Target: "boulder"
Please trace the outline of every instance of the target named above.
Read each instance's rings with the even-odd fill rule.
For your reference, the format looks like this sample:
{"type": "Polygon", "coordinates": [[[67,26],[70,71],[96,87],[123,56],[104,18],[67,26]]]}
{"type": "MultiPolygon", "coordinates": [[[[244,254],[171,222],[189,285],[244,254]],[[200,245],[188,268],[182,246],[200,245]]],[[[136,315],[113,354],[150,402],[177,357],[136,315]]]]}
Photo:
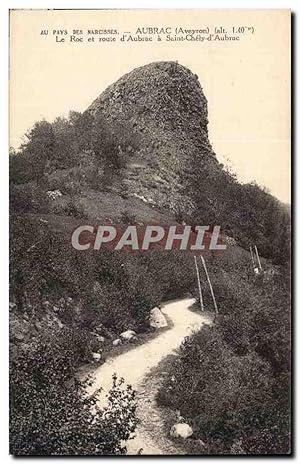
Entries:
{"type": "Polygon", "coordinates": [[[192,435],[193,433],[193,431],[189,424],[183,423],[179,423],[174,425],[173,425],[170,431],[170,436],[174,438],[181,438],[186,439],[192,435]]]}
{"type": "Polygon", "coordinates": [[[99,353],[92,353],[93,360],[96,362],[99,362],[101,359],[101,354],[99,353]]]}
{"type": "Polygon", "coordinates": [[[136,336],[136,332],[132,330],[128,330],[120,334],[121,339],[126,341],[130,341],[131,340],[136,336]]]}
{"type": "Polygon", "coordinates": [[[150,326],[156,329],[166,327],[168,326],[168,324],[165,317],[161,311],[157,306],[150,311],[150,326]]]}
{"type": "Polygon", "coordinates": [[[117,338],[119,339],[116,339],[112,342],[113,346],[118,346],[122,344],[122,343],[121,339],[117,338]]]}

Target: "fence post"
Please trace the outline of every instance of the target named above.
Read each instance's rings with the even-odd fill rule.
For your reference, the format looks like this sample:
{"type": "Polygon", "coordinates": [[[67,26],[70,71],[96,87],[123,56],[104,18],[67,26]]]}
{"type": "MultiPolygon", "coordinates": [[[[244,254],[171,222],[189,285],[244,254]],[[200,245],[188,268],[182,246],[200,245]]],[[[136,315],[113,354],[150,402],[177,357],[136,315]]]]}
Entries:
{"type": "Polygon", "coordinates": [[[196,256],[194,256],[195,265],[196,269],[197,279],[198,285],[199,297],[201,309],[201,311],[204,311],[204,309],[202,293],[200,279],[198,266],[196,256]]]}
{"type": "Polygon", "coordinates": [[[255,268],[255,264],[254,257],[253,253],[252,246],[250,246],[251,259],[253,264],[253,268],[255,268]]]}
{"type": "Polygon", "coordinates": [[[214,307],[216,315],[219,313],[218,308],[215,297],[213,289],[208,272],[207,267],[206,269],[206,264],[203,256],[201,254],[201,258],[204,269],[206,274],[210,289],[214,305],[214,307]]]}
{"type": "Polygon", "coordinates": [[[257,258],[258,264],[259,264],[259,268],[262,272],[262,268],[258,252],[257,247],[255,244],[255,250],[257,258]]]}

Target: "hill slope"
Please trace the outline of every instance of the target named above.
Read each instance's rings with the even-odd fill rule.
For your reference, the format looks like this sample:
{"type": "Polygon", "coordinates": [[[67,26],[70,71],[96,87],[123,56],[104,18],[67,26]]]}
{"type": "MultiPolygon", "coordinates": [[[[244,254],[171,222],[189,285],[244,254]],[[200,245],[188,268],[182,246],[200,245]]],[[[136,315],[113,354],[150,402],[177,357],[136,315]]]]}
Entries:
{"type": "MultiPolygon", "coordinates": [[[[126,216],[135,216],[137,222],[169,222],[175,219],[194,224],[218,224],[242,246],[247,249],[255,243],[264,257],[275,259],[278,264],[289,260],[289,233],[290,213],[279,201],[255,184],[242,185],[218,161],[209,141],[207,103],[204,93],[196,75],[176,62],[155,62],[133,70],[106,89],[82,115],[71,111],[69,119],[58,118],[51,124],[45,122],[37,123],[28,136],[28,142],[22,148],[20,153],[11,157],[12,183],[23,184],[18,187],[14,186],[12,200],[23,212],[22,195],[28,196],[33,183],[38,183],[41,189],[32,193],[38,212],[102,220],[110,213],[111,220],[121,221],[126,216]],[[45,190],[58,190],[64,194],[45,205],[41,205],[36,196],[45,197],[45,190]],[[32,181],[26,187],[26,180],[32,181]]],[[[30,203],[24,210],[34,209],[30,203]]]]}

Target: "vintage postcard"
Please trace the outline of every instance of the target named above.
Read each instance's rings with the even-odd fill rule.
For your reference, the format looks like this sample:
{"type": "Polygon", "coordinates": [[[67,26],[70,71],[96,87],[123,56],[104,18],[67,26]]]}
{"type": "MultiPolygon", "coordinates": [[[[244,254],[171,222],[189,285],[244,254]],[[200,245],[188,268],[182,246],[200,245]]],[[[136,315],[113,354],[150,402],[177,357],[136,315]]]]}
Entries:
{"type": "Polygon", "coordinates": [[[291,454],[291,299],[290,295],[291,157],[291,12],[287,10],[17,10],[10,10],[10,369],[10,453],[16,456],[171,455],[258,456],[291,454]]]}

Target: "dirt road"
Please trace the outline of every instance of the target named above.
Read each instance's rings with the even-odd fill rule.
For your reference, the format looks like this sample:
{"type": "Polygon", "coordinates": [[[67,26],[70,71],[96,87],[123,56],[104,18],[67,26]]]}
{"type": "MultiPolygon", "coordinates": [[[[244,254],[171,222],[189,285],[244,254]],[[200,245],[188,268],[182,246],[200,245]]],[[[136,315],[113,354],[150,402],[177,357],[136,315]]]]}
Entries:
{"type": "Polygon", "coordinates": [[[138,415],[141,421],[135,433],[136,437],[127,443],[128,454],[137,454],[140,449],[143,448],[143,454],[177,454],[171,441],[166,437],[159,438],[162,426],[158,409],[155,404],[155,391],[145,393],[143,385],[143,381],[149,372],[166,356],[178,348],[185,336],[189,335],[192,331],[197,330],[205,323],[209,323],[209,321],[205,316],[195,312],[190,311],[189,307],[194,303],[194,299],[182,299],[167,304],[161,309],[173,321],[173,327],[169,330],[163,332],[154,339],[127,352],[115,358],[109,359],[94,372],[95,378],[93,389],[101,386],[105,392],[109,390],[112,382],[112,376],[115,372],[119,377],[124,377],[126,383],[132,385],[137,390],[138,406],[138,415]],[[150,422],[156,431],[151,430],[150,422]]]}

